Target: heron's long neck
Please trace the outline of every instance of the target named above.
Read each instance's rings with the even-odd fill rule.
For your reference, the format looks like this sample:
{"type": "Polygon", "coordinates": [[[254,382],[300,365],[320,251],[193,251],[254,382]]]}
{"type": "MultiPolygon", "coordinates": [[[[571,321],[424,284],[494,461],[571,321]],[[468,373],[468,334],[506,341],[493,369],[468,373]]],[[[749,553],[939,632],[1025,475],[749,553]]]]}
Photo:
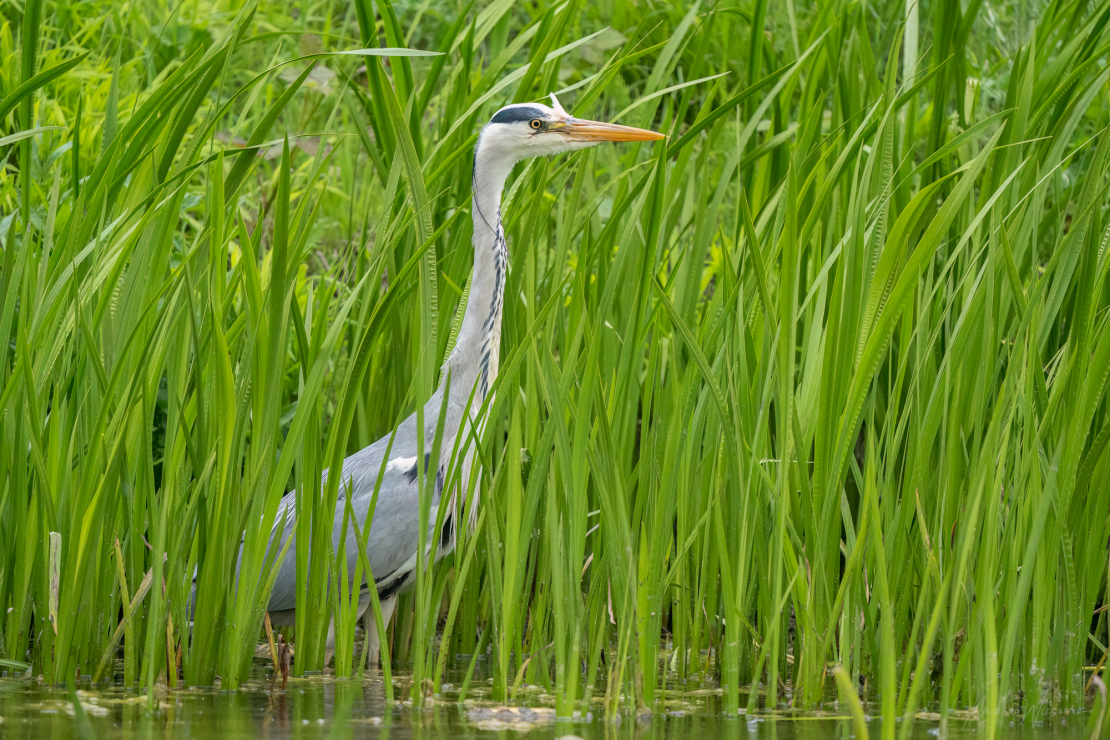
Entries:
{"type": "Polygon", "coordinates": [[[506,275],[508,267],[508,251],[501,223],[500,202],[505,181],[513,166],[512,162],[483,151],[480,144],[475,157],[474,190],[472,205],[474,259],[470,292],[454,350],[446,363],[451,369],[451,396],[464,405],[474,388],[474,407],[480,406],[492,385],[498,371],[502,313],[506,275]]]}

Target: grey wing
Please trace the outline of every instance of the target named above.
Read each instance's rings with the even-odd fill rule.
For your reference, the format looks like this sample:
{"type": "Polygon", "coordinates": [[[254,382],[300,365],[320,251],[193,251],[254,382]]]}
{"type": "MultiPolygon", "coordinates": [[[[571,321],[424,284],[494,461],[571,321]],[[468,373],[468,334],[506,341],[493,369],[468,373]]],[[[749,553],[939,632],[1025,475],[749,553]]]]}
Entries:
{"type": "MultiPolygon", "coordinates": [[[[419,500],[417,478],[419,469],[428,465],[418,465],[415,453],[409,456],[395,444],[384,470],[366,547],[366,554],[380,588],[390,580],[414,568],[419,534],[419,500]]],[[[340,546],[347,494],[351,495],[351,506],[363,537],[368,537],[365,528],[376,482],[382,469],[383,449],[375,444],[346,459],[342,467],[339,498],[334,512],[332,545],[335,550],[340,546]]],[[[281,547],[287,538],[293,538],[275,582],[269,605],[271,612],[295,608],[296,581],[295,530],[295,491],[283,497],[275,524],[276,534],[284,512],[285,520],[280,536],[281,547]]],[[[344,547],[351,579],[359,556],[354,526],[349,526],[344,547]]],[[[434,523],[435,506],[430,514],[434,523]]]]}

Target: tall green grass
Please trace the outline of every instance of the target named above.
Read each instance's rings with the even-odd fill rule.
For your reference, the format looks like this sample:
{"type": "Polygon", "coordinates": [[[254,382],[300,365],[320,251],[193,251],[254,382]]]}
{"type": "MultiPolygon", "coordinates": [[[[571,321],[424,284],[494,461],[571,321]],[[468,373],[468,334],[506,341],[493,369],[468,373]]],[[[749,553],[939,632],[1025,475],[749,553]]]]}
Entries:
{"type": "Polygon", "coordinates": [[[555,93],[577,115],[660,129],[671,137],[652,146],[604,147],[520,166],[502,204],[511,255],[497,391],[480,451],[482,508],[450,557],[421,571],[384,643],[390,659],[412,662],[414,698],[488,649],[495,696],[511,701],[524,683],[546,685],[567,717],[600,695],[609,711],[655,709],[673,681],[720,681],[727,712],[784,704],[811,708],[840,688],[881,704],[884,736],[907,735],[919,707],[977,708],[990,736],[1007,710],[1029,722],[1086,704],[1090,666],[1106,662],[1110,420],[1104,395],[1110,367],[1107,200],[1109,3],[994,4],[724,3],[307,3],[111,4],[5,4],[0,34],[0,656],[57,682],[79,675],[143,684],[238,686],[251,667],[276,559],[295,558],[299,581],[295,672],[321,670],[329,621],[336,620],[336,674],[363,674],[345,562],[332,558],[330,535],[339,479],[320,489],[320,472],[389,431],[434,391],[469,287],[471,156],[477,130],[497,106],[555,93]],[[297,490],[297,547],[268,543],[279,497],[297,490]],[[195,572],[198,598],[190,636],[187,598],[195,572]]]}

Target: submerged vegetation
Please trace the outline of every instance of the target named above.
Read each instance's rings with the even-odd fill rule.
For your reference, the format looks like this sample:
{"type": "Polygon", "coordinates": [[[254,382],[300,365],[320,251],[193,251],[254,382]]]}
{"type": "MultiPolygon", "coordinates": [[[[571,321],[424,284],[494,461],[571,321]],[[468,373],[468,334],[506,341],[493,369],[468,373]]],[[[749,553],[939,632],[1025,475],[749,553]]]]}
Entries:
{"type": "Polygon", "coordinates": [[[385,647],[392,659],[412,662],[414,700],[462,656],[463,670],[488,653],[495,699],[511,700],[525,683],[549,686],[561,716],[602,695],[609,710],[655,708],[668,677],[718,679],[728,712],[780,704],[813,707],[827,691],[881,702],[884,736],[907,735],[918,708],[977,710],[990,735],[1009,711],[1029,722],[1085,705],[1110,643],[1106,605],[1110,500],[1110,313],[1108,200],[1110,1],[867,3],[674,2],[271,2],[24,2],[0,6],[0,664],[59,682],[83,676],[142,685],[239,685],[268,634],[264,614],[273,557],[297,558],[308,586],[298,591],[295,674],[322,669],[328,621],[335,619],[337,676],[365,672],[343,558],[333,559],[330,538],[337,486],[319,488],[320,472],[389,431],[433,392],[466,298],[471,264],[469,202],[475,134],[495,108],[555,93],[574,114],[657,129],[670,139],[522,164],[505,191],[510,260],[500,375],[480,451],[482,508],[450,557],[430,566],[402,599],[385,647]],[[300,490],[297,548],[266,552],[279,496],[300,490]],[[241,540],[245,567],[262,578],[234,578],[241,540]],[[186,610],[194,572],[198,582],[195,620],[186,610]]]}

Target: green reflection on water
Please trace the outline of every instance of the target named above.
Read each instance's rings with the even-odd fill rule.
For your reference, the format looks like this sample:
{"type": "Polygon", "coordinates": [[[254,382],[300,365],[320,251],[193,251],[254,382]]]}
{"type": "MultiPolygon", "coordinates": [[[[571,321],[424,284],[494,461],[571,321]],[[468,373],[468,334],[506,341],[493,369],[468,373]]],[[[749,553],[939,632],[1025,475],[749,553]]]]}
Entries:
{"type": "MultiPolygon", "coordinates": [[[[541,740],[571,736],[591,740],[674,738],[694,740],[755,738],[776,740],[854,737],[850,723],[832,701],[818,713],[765,712],[755,716],[728,717],[721,713],[720,696],[711,689],[669,686],[666,696],[648,719],[624,714],[618,721],[601,720],[598,707],[586,722],[553,722],[545,709],[550,699],[539,686],[526,691],[516,708],[498,707],[486,700],[488,690],[483,683],[472,688],[465,707],[456,703],[457,695],[446,684],[444,694],[422,709],[387,703],[379,672],[358,681],[322,676],[290,679],[286,689],[271,688],[270,675],[261,669],[239,690],[191,689],[160,691],[154,712],[148,709],[145,695],[117,686],[85,687],[78,693],[94,737],[114,740],[137,738],[297,738],[383,738],[403,739],[474,738],[523,738],[541,740]]],[[[66,688],[44,685],[26,678],[0,678],[0,738],[80,738],[80,728],[66,688]]],[[[1085,725],[1090,715],[1055,717],[1034,727],[1001,727],[1005,739],[1088,738],[1085,725]]],[[[950,721],[948,737],[968,738],[980,735],[978,722],[958,717],[950,721]]],[[[915,724],[914,738],[938,737],[938,722],[924,718],[915,724]]],[[[396,695],[407,696],[406,677],[396,677],[396,695]]],[[[880,737],[882,724],[874,718],[868,722],[872,737],[880,737]]]]}

